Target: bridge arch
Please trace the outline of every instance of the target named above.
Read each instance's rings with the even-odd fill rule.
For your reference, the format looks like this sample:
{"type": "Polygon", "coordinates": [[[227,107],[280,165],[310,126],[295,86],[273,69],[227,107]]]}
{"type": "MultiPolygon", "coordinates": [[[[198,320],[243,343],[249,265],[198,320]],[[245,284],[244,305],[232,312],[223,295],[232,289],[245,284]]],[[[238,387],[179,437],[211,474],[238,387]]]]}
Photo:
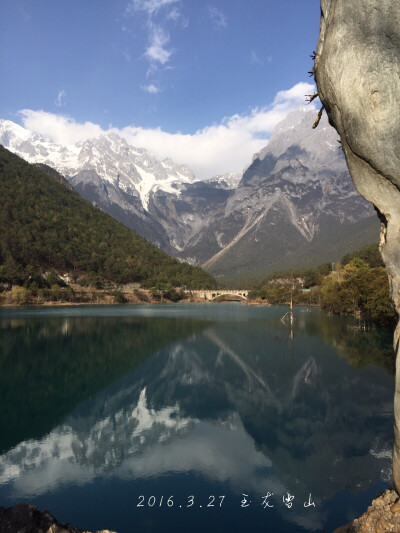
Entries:
{"type": "Polygon", "coordinates": [[[217,289],[211,290],[205,289],[207,290],[186,290],[185,292],[190,295],[194,296],[200,299],[208,301],[214,301],[218,298],[225,296],[231,300],[240,301],[247,301],[249,291],[246,289],[217,289]]]}
{"type": "Polygon", "coordinates": [[[217,299],[222,299],[226,296],[229,301],[246,301],[248,300],[247,295],[244,294],[239,292],[219,291],[217,292],[219,293],[212,293],[212,301],[214,301],[217,299]]]}

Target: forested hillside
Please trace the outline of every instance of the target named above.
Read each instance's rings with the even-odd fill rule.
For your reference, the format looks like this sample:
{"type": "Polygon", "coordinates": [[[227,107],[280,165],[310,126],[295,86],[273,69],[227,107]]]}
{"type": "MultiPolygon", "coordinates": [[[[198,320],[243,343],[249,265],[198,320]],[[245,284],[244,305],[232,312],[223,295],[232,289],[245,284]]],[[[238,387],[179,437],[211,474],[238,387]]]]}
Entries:
{"type": "Polygon", "coordinates": [[[40,279],[46,270],[61,274],[68,273],[74,279],[86,278],[121,283],[138,282],[147,287],[162,283],[190,288],[214,288],[217,282],[202,269],[173,259],[137,234],[101,211],[49,175],[0,146],[0,283],[26,284],[28,279],[40,279]]]}
{"type": "Polygon", "coordinates": [[[346,255],[336,264],[329,263],[308,269],[301,269],[275,273],[262,281],[250,292],[250,297],[265,300],[272,304],[281,304],[289,302],[292,297],[294,302],[300,304],[316,304],[332,313],[356,316],[361,319],[391,326],[396,322],[397,316],[389,295],[389,285],[387,276],[377,244],[366,246],[358,251],[346,255]]]}

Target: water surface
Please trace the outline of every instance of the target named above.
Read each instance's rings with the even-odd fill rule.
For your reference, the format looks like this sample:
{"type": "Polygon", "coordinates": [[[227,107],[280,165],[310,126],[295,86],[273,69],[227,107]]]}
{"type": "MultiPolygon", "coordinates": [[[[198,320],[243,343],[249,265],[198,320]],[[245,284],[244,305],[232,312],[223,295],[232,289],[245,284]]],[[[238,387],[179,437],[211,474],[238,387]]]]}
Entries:
{"type": "Polygon", "coordinates": [[[331,531],[361,513],[373,497],[390,483],[393,434],[393,361],[390,332],[379,330],[360,332],[353,329],[354,320],[329,316],[316,309],[297,308],[293,334],[279,319],[288,310],[282,307],[252,307],[239,304],[163,304],[159,305],[9,309],[0,311],[0,505],[11,505],[22,500],[50,510],[58,519],[92,531],[107,527],[120,533],[186,531],[331,531]]]}

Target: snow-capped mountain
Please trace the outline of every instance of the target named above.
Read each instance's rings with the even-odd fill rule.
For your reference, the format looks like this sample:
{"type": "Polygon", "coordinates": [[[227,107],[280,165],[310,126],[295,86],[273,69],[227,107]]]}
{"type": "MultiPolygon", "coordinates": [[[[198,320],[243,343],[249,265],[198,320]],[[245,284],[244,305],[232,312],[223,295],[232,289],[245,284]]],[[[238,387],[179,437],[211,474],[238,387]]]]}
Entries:
{"type": "Polygon", "coordinates": [[[222,175],[216,175],[207,179],[203,181],[218,188],[220,188],[228,190],[232,190],[237,188],[242,177],[242,174],[236,173],[226,173],[222,175]]]}
{"type": "Polygon", "coordinates": [[[30,162],[47,164],[63,174],[81,195],[172,255],[195,264],[203,265],[215,275],[259,274],[278,268],[290,268],[339,259],[343,254],[378,239],[379,225],[371,207],[354,189],[335,130],[330,127],[325,115],[316,131],[311,128],[316,113],[301,108],[289,114],[276,128],[267,146],[257,154],[242,175],[234,174],[218,175],[203,181],[197,181],[192,171],[185,165],[178,165],[170,159],[160,161],[143,149],[133,147],[115,133],[108,133],[73,145],[59,146],[9,121],[0,121],[0,143],[30,162]]]}
{"type": "Polygon", "coordinates": [[[259,275],[272,270],[309,266],[338,259],[347,252],[378,240],[379,225],[372,208],[355,190],[348,172],[344,156],[335,130],[329,126],[325,115],[318,128],[313,131],[312,126],[315,119],[315,112],[298,109],[287,116],[276,128],[267,146],[253,157],[253,161],[245,171],[238,186],[227,195],[225,205],[205,218],[201,230],[189,240],[182,255],[187,260],[195,257],[202,259],[202,265],[216,276],[259,275]]]}
{"type": "Polygon", "coordinates": [[[150,192],[154,190],[162,189],[175,194],[180,194],[174,185],[178,183],[190,183],[196,180],[192,171],[185,165],[177,165],[170,159],[159,161],[145,150],[141,148],[135,148],[128,144],[123,138],[112,132],[71,145],[63,146],[47,141],[37,134],[29,131],[10,121],[0,120],[0,143],[7,148],[31,163],[43,163],[53,167],[69,179],[77,175],[82,171],[94,171],[104,181],[116,186],[126,193],[139,198],[143,206],[147,211],[150,192]]]}
{"type": "Polygon", "coordinates": [[[175,164],[170,158],[160,161],[143,149],[132,147],[121,137],[112,132],[71,145],[61,146],[46,140],[39,135],[24,128],[10,121],[0,120],[0,144],[31,163],[43,163],[54,168],[67,179],[81,195],[168,252],[173,253],[168,237],[157,219],[149,213],[149,199],[160,190],[179,198],[181,185],[195,182],[194,173],[185,165],[175,164]]]}

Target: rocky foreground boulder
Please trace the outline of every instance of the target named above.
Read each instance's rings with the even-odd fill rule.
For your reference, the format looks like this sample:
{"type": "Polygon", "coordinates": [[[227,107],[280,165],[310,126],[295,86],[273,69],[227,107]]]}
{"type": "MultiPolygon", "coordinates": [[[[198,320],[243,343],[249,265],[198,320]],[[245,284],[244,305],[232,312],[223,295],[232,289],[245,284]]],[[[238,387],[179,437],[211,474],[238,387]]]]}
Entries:
{"type": "MultiPolygon", "coordinates": [[[[366,199],[373,203],[381,221],[381,232],[380,247],[389,277],[391,293],[396,309],[400,312],[400,2],[396,0],[321,0],[321,21],[319,41],[315,59],[314,71],[319,97],[328,115],[330,122],[338,131],[351,175],[356,188],[366,199]]],[[[397,492],[400,492],[400,357],[397,358],[395,405],[395,441],[393,459],[393,478],[397,492]]],[[[399,351],[400,328],[398,324],[394,337],[394,346],[397,357],[399,351]]]]}
{"type": "MultiPolygon", "coordinates": [[[[42,511],[33,505],[23,504],[17,504],[10,508],[0,507],[0,529],[1,533],[89,533],[91,532],[66,524],[60,523],[47,511],[42,511]]],[[[116,533],[108,530],[102,530],[95,533],[116,533]]]]}
{"type": "Polygon", "coordinates": [[[400,532],[400,515],[397,511],[398,494],[392,490],[386,490],[380,497],[376,498],[361,517],[348,524],[337,529],[334,533],[387,533],[391,532],[396,533],[400,532]]]}

